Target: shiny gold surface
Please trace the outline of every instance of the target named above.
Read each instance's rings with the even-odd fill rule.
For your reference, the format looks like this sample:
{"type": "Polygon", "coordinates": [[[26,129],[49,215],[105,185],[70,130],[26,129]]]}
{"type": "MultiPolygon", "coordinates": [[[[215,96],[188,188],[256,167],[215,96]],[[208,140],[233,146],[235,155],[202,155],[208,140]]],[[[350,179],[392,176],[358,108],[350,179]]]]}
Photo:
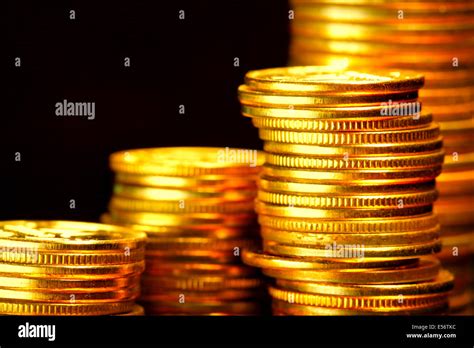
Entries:
{"type": "MultiPolygon", "coordinates": [[[[438,260],[427,256],[441,251],[441,229],[433,210],[433,204],[438,196],[434,181],[442,169],[444,152],[439,128],[424,111],[416,96],[425,79],[417,73],[405,73],[401,71],[373,70],[357,72],[338,65],[264,69],[247,73],[244,85],[238,88],[244,116],[250,117],[264,143],[266,161],[261,173],[256,204],[263,242],[263,252],[246,250],[243,255],[244,263],[262,269],[264,274],[275,279],[276,286],[270,286],[274,315],[289,315],[417,314],[442,313],[448,307],[448,294],[453,284],[452,275],[441,269],[438,260]],[[385,102],[396,98],[412,108],[398,109],[398,105],[385,102]]],[[[346,46],[359,55],[374,48],[380,56],[393,50],[390,44],[373,45],[369,42],[328,42],[315,37],[309,39],[303,36],[292,41],[292,48],[313,53],[325,50],[336,54],[346,46]]],[[[464,87],[456,97],[462,103],[470,91],[470,87],[464,87]]],[[[430,92],[426,98],[437,96],[436,92],[430,92]]],[[[300,12],[294,26],[301,21],[300,12]]],[[[414,51],[422,51],[423,47],[417,46],[414,51]]]]}
{"type": "MultiPolygon", "coordinates": [[[[333,65],[340,69],[371,71],[378,69],[406,69],[425,75],[425,87],[418,92],[424,111],[433,114],[434,120],[439,122],[444,144],[445,164],[437,186],[441,197],[435,204],[435,212],[439,215],[443,240],[446,246],[440,255],[447,265],[465,265],[456,270],[456,276],[463,277],[464,272],[470,273],[468,260],[473,250],[465,247],[472,238],[471,232],[474,226],[473,209],[474,179],[471,174],[474,166],[470,156],[474,151],[473,142],[474,130],[472,117],[474,109],[473,89],[474,83],[474,44],[473,1],[411,1],[359,0],[348,2],[340,0],[291,0],[290,6],[296,16],[289,21],[291,34],[290,45],[290,64],[296,65],[295,69],[302,65],[333,65]],[[455,230],[461,231],[454,246],[452,236],[455,230]]],[[[306,119],[297,125],[295,119],[288,117],[284,120],[253,118],[256,127],[300,131],[319,131],[308,117],[310,111],[295,110],[295,115],[306,119]]],[[[322,168],[320,163],[302,156],[285,154],[278,157],[270,157],[272,165],[283,165],[289,168],[294,162],[298,168],[322,168]]],[[[470,300],[465,296],[452,297],[450,303],[454,311],[463,312],[462,307],[466,308],[470,300]]],[[[310,137],[305,136],[264,134],[267,139],[296,139],[295,143],[301,144],[310,137]]],[[[461,284],[456,283],[455,290],[460,293],[467,293],[466,288],[472,287],[473,281],[461,284]]],[[[248,112],[256,117],[268,117],[257,109],[248,112]]],[[[361,161],[355,161],[353,165],[358,165],[361,161]]]]}
{"type": "Polygon", "coordinates": [[[252,71],[247,73],[245,77],[245,83],[251,88],[262,91],[270,91],[280,93],[289,93],[296,92],[303,93],[307,92],[322,93],[333,92],[337,93],[346,92],[361,92],[369,94],[375,94],[378,92],[386,93],[392,91],[413,91],[417,90],[423,86],[424,80],[423,76],[419,74],[411,74],[393,70],[382,70],[371,73],[364,73],[355,71],[351,71],[328,66],[316,67],[313,66],[309,67],[298,67],[276,68],[252,71]]]}
{"type": "Polygon", "coordinates": [[[112,315],[130,311],[140,292],[140,275],[145,269],[144,257],[146,234],[121,227],[103,224],[68,221],[18,221],[0,221],[0,314],[5,315],[112,315]]]}
{"type": "Polygon", "coordinates": [[[110,164],[112,169],[119,172],[149,175],[156,175],[186,177],[193,177],[201,175],[230,175],[255,174],[259,172],[259,167],[264,161],[263,154],[254,150],[226,148],[182,147],[175,148],[160,148],[140,149],[118,152],[111,155],[110,160],[110,164]]]}
{"type": "Polygon", "coordinates": [[[15,220],[13,221],[4,221],[0,222],[0,245],[5,247],[32,248],[43,250],[82,251],[91,250],[122,250],[126,247],[131,248],[138,248],[143,247],[146,236],[144,233],[136,232],[116,226],[83,222],[65,221],[37,221],[15,220]]]}
{"type": "Polygon", "coordinates": [[[182,148],[160,148],[131,150],[112,154],[110,158],[111,168],[117,173],[114,194],[109,205],[109,213],[102,216],[103,221],[127,227],[147,233],[146,258],[146,270],[141,282],[142,292],[140,299],[148,315],[247,315],[259,313],[258,301],[262,298],[262,281],[255,270],[241,264],[240,255],[243,249],[257,247],[257,225],[254,203],[257,193],[257,178],[264,160],[264,154],[251,149],[207,148],[182,148]]]}

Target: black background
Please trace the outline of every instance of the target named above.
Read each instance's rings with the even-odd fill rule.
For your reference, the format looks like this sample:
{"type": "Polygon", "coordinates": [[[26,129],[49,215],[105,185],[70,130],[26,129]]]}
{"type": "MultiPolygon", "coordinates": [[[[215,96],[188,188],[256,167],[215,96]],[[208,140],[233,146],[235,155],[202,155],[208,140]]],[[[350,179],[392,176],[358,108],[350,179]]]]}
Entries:
{"type": "Polygon", "coordinates": [[[257,133],[250,120],[241,115],[236,90],[247,70],[286,65],[288,46],[288,4],[284,1],[271,0],[207,1],[200,0],[178,1],[9,1],[2,4],[6,9],[7,43],[3,56],[8,88],[0,121],[1,219],[62,219],[97,221],[101,213],[106,212],[114,177],[108,167],[108,157],[113,151],[143,147],[180,146],[218,146],[262,148],[257,133]],[[75,102],[95,102],[96,114],[94,121],[83,117],[59,117],[55,115],[55,104],[64,100],[75,102]],[[124,57],[131,57],[131,67],[124,67],[124,57]],[[14,67],[15,57],[21,57],[21,68],[14,67]],[[77,209],[69,209],[70,199],[75,199],[77,209]],[[178,109],[181,104],[185,106],[185,114],[180,116],[178,109]],[[179,10],[185,10],[185,20],[179,20],[179,10]],[[76,20],[69,19],[70,9],[76,12],[76,20]],[[239,57],[240,67],[234,67],[234,57],[239,57]],[[21,162],[14,161],[16,152],[21,153],[21,162]]]}
{"type": "Polygon", "coordinates": [[[53,347],[57,344],[74,344],[78,347],[97,347],[93,344],[134,347],[147,343],[155,343],[154,347],[167,347],[162,344],[171,344],[178,347],[206,348],[210,346],[215,347],[243,347],[250,348],[268,346],[273,348],[282,346],[286,347],[323,348],[328,346],[345,348],[386,347],[472,347],[472,327],[474,323],[474,316],[389,316],[385,317],[363,316],[347,316],[333,317],[311,316],[292,317],[278,316],[232,316],[228,317],[210,316],[198,317],[186,316],[100,317],[48,317],[2,316],[0,320],[0,342],[3,347],[32,346],[36,348],[45,346],[53,347]],[[26,323],[37,325],[52,324],[56,325],[56,341],[50,342],[43,338],[18,338],[18,326],[26,323]],[[440,334],[456,334],[456,338],[425,338],[419,339],[407,338],[406,333],[423,333],[440,334]],[[414,330],[411,325],[447,325],[455,325],[455,329],[414,330]]]}

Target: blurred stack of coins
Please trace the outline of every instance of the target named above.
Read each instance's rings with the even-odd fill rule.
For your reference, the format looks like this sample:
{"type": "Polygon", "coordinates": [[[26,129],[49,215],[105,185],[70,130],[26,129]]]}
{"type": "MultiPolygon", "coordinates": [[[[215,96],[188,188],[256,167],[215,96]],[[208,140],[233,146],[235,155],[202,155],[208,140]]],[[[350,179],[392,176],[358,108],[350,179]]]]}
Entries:
{"type": "Polygon", "coordinates": [[[351,2],[336,0],[291,0],[292,10],[290,23],[292,35],[290,53],[290,65],[337,65],[359,70],[378,68],[409,69],[424,74],[427,82],[420,95],[424,110],[433,114],[434,120],[438,122],[443,136],[446,156],[442,175],[437,179],[440,198],[435,205],[442,228],[443,251],[440,256],[444,264],[456,274],[456,286],[452,298],[452,311],[458,311],[472,303],[474,286],[473,266],[474,258],[474,124],[472,119],[474,107],[474,2],[470,0],[456,0],[450,1],[428,0],[399,1],[383,0],[376,1],[362,0],[351,2]]]}
{"type": "Polygon", "coordinates": [[[258,302],[262,294],[261,279],[255,269],[241,264],[241,248],[253,246],[259,238],[254,203],[257,191],[256,181],[263,162],[263,154],[255,150],[224,148],[179,147],[129,150],[112,154],[110,160],[111,167],[116,173],[114,193],[109,206],[110,213],[103,216],[104,221],[127,226],[147,233],[146,270],[142,280],[142,295],[140,302],[144,305],[146,314],[155,315],[242,315],[258,313],[260,306],[258,302]]]}
{"type": "Polygon", "coordinates": [[[143,308],[134,303],[140,292],[140,276],[145,266],[144,260],[146,235],[115,226],[101,224],[66,221],[1,221],[0,226],[0,315],[138,315],[143,314],[143,308]]]}
{"type": "Polygon", "coordinates": [[[270,287],[274,313],[284,315],[331,315],[440,313],[447,309],[447,297],[454,280],[449,272],[440,269],[439,261],[430,254],[440,251],[440,228],[432,209],[436,196],[435,179],[441,171],[444,155],[438,127],[427,114],[421,114],[421,107],[417,101],[419,88],[423,86],[423,76],[394,71],[381,71],[366,73],[339,70],[332,67],[292,67],[250,71],[245,78],[245,84],[238,88],[244,116],[251,117],[264,143],[265,157],[256,204],[263,241],[263,251],[248,251],[243,254],[244,263],[261,268],[266,275],[275,279],[275,284],[270,287]]]}

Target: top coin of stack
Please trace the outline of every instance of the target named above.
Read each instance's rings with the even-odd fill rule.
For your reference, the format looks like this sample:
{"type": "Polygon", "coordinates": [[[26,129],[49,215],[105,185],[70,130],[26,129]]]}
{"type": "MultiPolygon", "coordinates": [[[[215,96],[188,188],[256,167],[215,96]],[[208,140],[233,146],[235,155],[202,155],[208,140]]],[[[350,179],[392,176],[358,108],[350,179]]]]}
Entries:
{"type": "Polygon", "coordinates": [[[140,275],[144,269],[145,234],[110,225],[67,221],[1,221],[0,226],[0,314],[29,315],[99,315],[135,313],[137,308],[133,301],[138,297],[140,275]]]}
{"type": "MultiPolygon", "coordinates": [[[[395,0],[361,0],[349,2],[337,0],[290,0],[294,16],[290,22],[291,34],[290,63],[296,65],[330,64],[361,70],[377,68],[404,68],[423,73],[426,78],[425,87],[420,92],[424,110],[433,114],[434,120],[438,122],[443,136],[446,155],[443,171],[437,181],[440,197],[434,207],[440,218],[444,251],[441,256],[444,264],[458,274],[456,290],[460,299],[469,299],[468,283],[474,291],[474,278],[470,269],[474,256],[474,126],[473,119],[474,99],[474,2],[470,0],[457,0],[449,1],[427,0],[399,1],[395,0]]],[[[455,300],[454,310],[470,300],[455,300]]]]}
{"type": "Polygon", "coordinates": [[[255,270],[240,263],[240,248],[252,246],[258,237],[254,201],[257,189],[256,182],[263,160],[263,155],[255,150],[223,148],[179,147],[168,148],[141,149],[119,152],[111,155],[110,161],[112,169],[116,172],[114,195],[110,202],[110,214],[104,216],[104,221],[128,226],[147,233],[147,268],[142,280],[142,300],[148,314],[255,314],[258,307],[257,299],[261,292],[260,281],[255,270]]]}
{"type": "Polygon", "coordinates": [[[438,275],[439,261],[425,256],[440,250],[439,227],[431,207],[436,198],[435,179],[440,173],[443,160],[442,142],[437,125],[432,123],[430,115],[422,114],[417,98],[419,89],[423,84],[423,76],[395,71],[381,71],[366,73],[339,70],[331,67],[292,67],[250,71],[245,78],[246,84],[238,88],[244,116],[250,116],[264,142],[266,161],[260,179],[257,207],[263,240],[263,253],[247,252],[244,256],[245,263],[264,268],[264,273],[277,279],[277,284],[269,290],[274,300],[275,314],[294,314],[420,313],[443,310],[447,303],[447,292],[452,283],[452,276],[444,271],[438,275]],[[417,283],[409,287],[399,285],[403,283],[417,283]]]}

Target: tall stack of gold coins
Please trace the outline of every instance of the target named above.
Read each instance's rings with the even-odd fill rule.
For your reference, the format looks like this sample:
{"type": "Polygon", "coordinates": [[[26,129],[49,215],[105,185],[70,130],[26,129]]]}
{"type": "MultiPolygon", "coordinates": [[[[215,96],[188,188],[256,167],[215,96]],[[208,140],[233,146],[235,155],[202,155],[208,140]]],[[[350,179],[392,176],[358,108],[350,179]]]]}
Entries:
{"type": "Polygon", "coordinates": [[[140,275],[145,267],[144,259],[146,235],[111,225],[67,221],[1,221],[0,226],[0,315],[143,315],[143,308],[134,303],[140,292],[140,275]]]}
{"type": "Polygon", "coordinates": [[[474,2],[470,0],[441,1],[435,0],[396,1],[388,0],[373,1],[363,0],[350,2],[335,0],[291,0],[290,25],[292,33],[290,55],[290,64],[295,65],[337,65],[359,70],[378,68],[408,69],[422,73],[426,78],[426,87],[419,92],[425,111],[430,112],[439,124],[443,136],[446,156],[442,175],[437,179],[440,198],[435,205],[442,228],[443,251],[440,257],[443,263],[456,274],[456,286],[451,299],[452,312],[461,310],[473,301],[474,277],[472,270],[474,259],[474,124],[472,119],[474,106],[474,2]]]}
{"type": "Polygon", "coordinates": [[[453,283],[453,276],[440,268],[439,261],[430,254],[440,251],[439,225],[431,209],[436,198],[435,179],[440,173],[444,155],[438,127],[429,114],[422,114],[417,91],[423,86],[423,76],[395,71],[379,71],[372,73],[343,71],[330,67],[293,67],[260,70],[247,73],[244,84],[238,88],[244,116],[251,117],[264,143],[265,157],[256,205],[263,239],[263,251],[248,251],[243,254],[244,263],[264,269],[264,273],[276,281],[270,288],[275,315],[331,315],[440,313],[447,309],[449,291],[453,283]]]}
{"type": "Polygon", "coordinates": [[[146,270],[142,280],[142,292],[141,303],[145,306],[146,314],[233,315],[257,314],[260,308],[258,301],[262,294],[261,281],[255,269],[241,264],[241,249],[255,245],[258,235],[254,201],[257,193],[256,180],[264,160],[263,154],[255,150],[225,148],[178,147],[167,148],[138,149],[112,154],[110,160],[111,167],[116,173],[114,193],[109,206],[110,213],[103,216],[104,221],[124,225],[147,233],[146,270]]]}

